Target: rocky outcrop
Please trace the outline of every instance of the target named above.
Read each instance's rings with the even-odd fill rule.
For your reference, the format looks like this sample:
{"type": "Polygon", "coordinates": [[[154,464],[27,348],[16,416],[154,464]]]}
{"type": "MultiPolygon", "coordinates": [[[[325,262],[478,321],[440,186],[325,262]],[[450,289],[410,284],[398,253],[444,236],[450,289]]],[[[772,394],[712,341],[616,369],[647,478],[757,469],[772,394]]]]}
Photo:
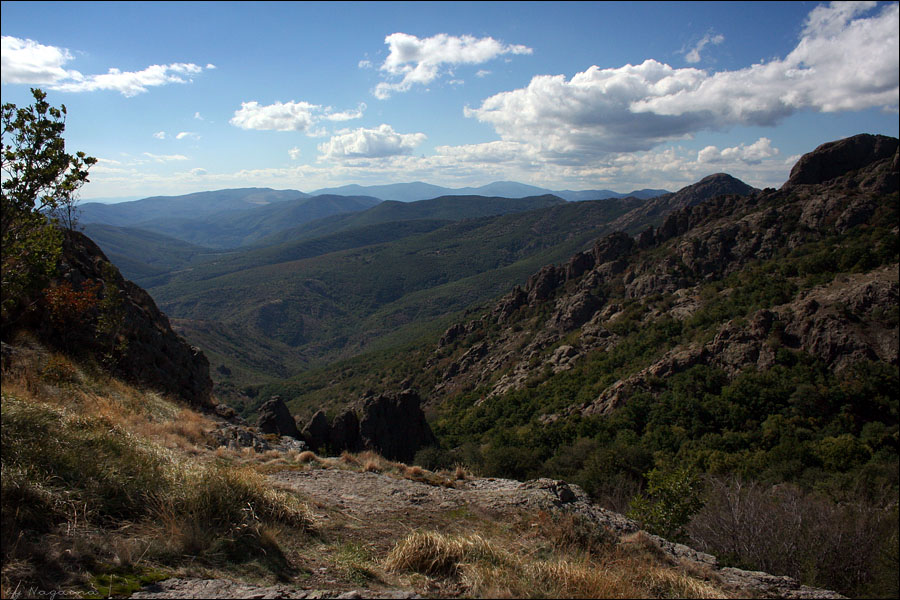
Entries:
{"type": "Polygon", "coordinates": [[[881,135],[861,134],[852,137],[823,144],[810,153],[804,155],[793,167],[788,180],[781,189],[785,189],[804,184],[821,184],[884,159],[892,159],[898,151],[898,139],[881,135]]]}
{"type": "Polygon", "coordinates": [[[363,398],[358,409],[350,408],[334,418],[330,425],[323,411],[318,411],[303,430],[302,437],[313,450],[337,453],[345,451],[355,452],[370,450],[377,452],[387,459],[408,462],[412,460],[418,449],[438,443],[424,416],[419,395],[413,390],[405,389],[399,392],[387,392],[377,395],[370,393],[363,398]]]}
{"type": "Polygon", "coordinates": [[[276,395],[272,397],[261,406],[258,411],[258,427],[264,434],[275,434],[281,436],[290,436],[298,439],[302,439],[301,433],[298,429],[295,421],[281,397],[276,395]]]}
{"type": "Polygon", "coordinates": [[[417,393],[411,390],[405,390],[398,393],[390,392],[366,398],[362,408],[362,416],[359,426],[360,437],[365,448],[375,450],[388,459],[409,462],[420,448],[437,444],[437,440],[426,420],[421,408],[421,401],[417,393]]]}
{"type": "Polygon", "coordinates": [[[114,374],[134,383],[178,397],[194,406],[213,409],[212,386],[207,357],[197,348],[192,346],[172,330],[169,321],[146,291],[124,278],[93,241],[77,231],[65,231],[62,254],[57,274],[46,291],[52,297],[56,294],[63,298],[65,290],[71,290],[85,298],[87,306],[74,306],[63,303],[54,308],[45,298],[33,303],[32,307],[17,323],[18,327],[30,329],[44,342],[61,350],[93,359],[114,374]]]}
{"type": "MultiPolygon", "coordinates": [[[[442,396],[483,386],[487,391],[476,403],[538,380],[547,363],[554,373],[573,364],[553,354],[560,346],[571,346],[576,356],[609,349],[619,342],[606,326],[620,318],[650,320],[662,317],[685,320],[707,302],[698,293],[705,283],[720,280],[757,262],[781,257],[799,247],[877,220],[882,226],[896,206],[889,194],[898,190],[900,154],[896,138],[863,135],[825,145],[802,158],[783,190],[757,190],[724,174],[713,175],[672,195],[657,198],[615,222],[624,229],[633,228],[637,238],[621,231],[600,238],[590,249],[577,253],[561,264],[545,266],[504,297],[477,322],[452,326],[445,337],[458,340],[464,332],[480,330],[480,336],[434,356],[429,365],[440,369],[440,382],[428,402],[440,403],[442,396]],[[643,313],[623,311],[620,304],[649,307],[648,297],[667,305],[643,313]],[[646,227],[646,218],[660,216],[658,227],[646,227]]],[[[848,316],[852,302],[847,288],[838,302],[827,298],[814,304],[779,307],[774,319],[785,324],[783,343],[790,349],[813,353],[837,369],[862,359],[894,361],[896,328],[866,326],[868,318],[848,316]]],[[[773,332],[761,313],[750,323],[724,327],[710,346],[676,349],[677,361],[655,365],[661,373],[702,360],[734,373],[750,364],[762,370],[774,364],[774,352],[766,341],[773,332]]],[[[890,290],[868,276],[858,280],[853,275],[850,279],[866,287],[882,311],[891,312],[890,290]]],[[[630,394],[635,382],[624,379],[604,392],[604,401],[594,404],[608,410],[630,394]]]]}
{"type": "Polygon", "coordinates": [[[363,440],[360,434],[360,422],[356,414],[352,409],[349,409],[335,417],[331,425],[329,435],[329,446],[336,452],[346,451],[353,452],[358,452],[366,448],[363,440]]]}

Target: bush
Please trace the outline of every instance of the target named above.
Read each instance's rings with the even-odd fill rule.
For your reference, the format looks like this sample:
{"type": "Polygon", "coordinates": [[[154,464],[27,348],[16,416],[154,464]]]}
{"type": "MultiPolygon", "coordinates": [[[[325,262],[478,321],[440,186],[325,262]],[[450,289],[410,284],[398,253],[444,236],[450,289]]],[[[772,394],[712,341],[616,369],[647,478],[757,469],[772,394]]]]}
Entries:
{"type": "Polygon", "coordinates": [[[696,473],[686,468],[678,468],[670,470],[656,468],[647,473],[647,489],[632,500],[631,509],[628,516],[640,522],[647,530],[671,541],[683,541],[686,537],[685,527],[696,512],[703,506],[702,493],[702,481],[696,473]]]}

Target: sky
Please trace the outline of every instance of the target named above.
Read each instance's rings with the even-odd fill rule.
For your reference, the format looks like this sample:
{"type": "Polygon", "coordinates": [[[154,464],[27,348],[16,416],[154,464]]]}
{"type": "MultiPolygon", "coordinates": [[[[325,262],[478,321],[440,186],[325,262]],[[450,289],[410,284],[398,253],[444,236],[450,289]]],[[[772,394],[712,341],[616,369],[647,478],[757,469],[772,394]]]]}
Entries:
{"type": "Polygon", "coordinates": [[[43,88],[52,106],[66,105],[66,148],[99,158],[81,192],[82,200],[175,195],[226,188],[265,187],[306,191],[348,184],[370,185],[419,181],[450,187],[477,186],[506,179],[553,189],[678,189],[714,172],[727,172],[756,187],[780,187],[799,156],[826,142],[863,132],[898,136],[900,21],[897,2],[626,2],[414,2],[410,3],[342,2],[3,2],[2,7],[2,101],[20,106],[32,104],[31,87],[43,88]]]}

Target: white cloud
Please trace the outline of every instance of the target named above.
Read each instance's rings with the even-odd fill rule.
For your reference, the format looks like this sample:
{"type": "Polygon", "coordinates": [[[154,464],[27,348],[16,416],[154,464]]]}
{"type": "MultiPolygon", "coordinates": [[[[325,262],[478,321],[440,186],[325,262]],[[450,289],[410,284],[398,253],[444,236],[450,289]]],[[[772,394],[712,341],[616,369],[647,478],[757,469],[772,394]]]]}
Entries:
{"type": "Polygon", "coordinates": [[[722,129],[737,125],[771,126],[790,114],[801,110],[834,111],[878,107],[896,111],[900,100],[900,35],[897,3],[888,4],[873,13],[871,6],[837,3],[811,11],[796,48],[783,59],[738,70],[712,73],[694,68],[674,68],[651,59],[639,64],[607,69],[593,66],[567,80],[563,75],[536,75],[527,87],[490,96],[476,109],[465,109],[465,114],[492,125],[503,140],[531,145],[546,159],[559,164],[574,162],[588,163],[608,153],[648,150],[664,142],[688,137],[702,130],[722,129]]]}
{"type": "Polygon", "coordinates": [[[197,133],[188,131],[183,131],[178,133],[175,137],[178,141],[186,138],[193,139],[198,139],[201,137],[197,133]]]}
{"type": "Polygon", "coordinates": [[[288,151],[289,156],[292,160],[296,160],[300,157],[301,153],[301,151],[297,146],[290,148],[288,151]]]}
{"type": "Polygon", "coordinates": [[[199,112],[195,112],[193,116],[194,119],[203,121],[205,120],[201,115],[199,112]]]}
{"type": "Polygon", "coordinates": [[[748,146],[741,144],[737,146],[720,150],[715,146],[711,145],[704,148],[698,152],[697,159],[698,163],[715,163],[739,161],[748,164],[759,164],[762,160],[773,157],[779,154],[779,149],[772,147],[770,139],[763,137],[748,146]]]}
{"type": "Polygon", "coordinates": [[[468,35],[459,37],[441,34],[421,39],[413,35],[402,33],[395,33],[385,37],[385,42],[390,48],[389,55],[379,69],[392,78],[401,78],[400,81],[385,81],[378,83],[373,94],[380,99],[387,99],[392,93],[408,91],[414,84],[427,85],[439,77],[444,65],[481,64],[504,54],[532,54],[532,49],[522,45],[512,45],[504,44],[490,37],[478,38],[468,35]]]}
{"type": "Polygon", "coordinates": [[[365,103],[360,103],[357,109],[334,113],[330,112],[324,115],[324,118],[330,121],[346,121],[361,118],[367,107],[365,103]]]}
{"type": "Polygon", "coordinates": [[[358,68],[362,69],[366,69],[374,67],[371,61],[367,59],[363,59],[365,60],[360,60],[358,63],[358,68]]]}
{"type": "Polygon", "coordinates": [[[159,131],[153,134],[154,138],[162,140],[166,138],[166,133],[163,131],[159,131]]]}
{"type": "Polygon", "coordinates": [[[94,75],[84,75],[76,70],[65,70],[62,65],[74,59],[72,54],[66,49],[41,44],[33,40],[2,35],[2,83],[35,84],[46,85],[52,90],[70,92],[80,92],[104,90],[118,91],[128,98],[147,91],[147,88],[172,83],[187,83],[191,81],[190,76],[202,72],[203,68],[191,63],[175,63],[167,65],[152,65],[141,71],[124,72],[112,67],[106,74],[94,75]]]}
{"type": "Polygon", "coordinates": [[[271,105],[264,106],[255,101],[241,103],[241,108],[234,113],[234,117],[230,120],[231,124],[244,129],[288,131],[304,131],[311,127],[316,118],[312,114],[321,107],[305,102],[291,102],[285,103],[277,102],[271,105]]]}
{"type": "Polygon", "coordinates": [[[217,68],[216,65],[209,63],[206,65],[206,69],[209,70],[213,70],[217,68]]]}
{"type": "Polygon", "coordinates": [[[475,76],[479,78],[483,78],[491,74],[491,72],[492,71],[483,69],[476,72],[475,76]]]}
{"type": "Polygon", "coordinates": [[[327,142],[320,144],[318,148],[321,154],[320,158],[338,160],[364,158],[380,158],[411,153],[414,148],[426,140],[426,135],[422,133],[403,134],[395,132],[392,127],[386,124],[381,124],[378,128],[372,129],[361,128],[354,130],[344,130],[335,135],[327,142]]]}
{"type": "Polygon", "coordinates": [[[153,154],[148,152],[144,152],[143,155],[153,160],[158,162],[162,162],[179,161],[188,160],[188,157],[179,154],[171,155],[161,155],[153,154]]]}
{"type": "Polygon", "coordinates": [[[725,39],[723,35],[719,34],[714,35],[708,32],[685,56],[686,61],[693,64],[701,61],[700,52],[709,44],[717,45],[722,43],[725,39]]]}
{"type": "Polygon", "coordinates": [[[43,45],[30,39],[21,39],[10,36],[2,36],[0,43],[1,50],[0,59],[2,78],[2,83],[27,84],[51,84],[68,79],[75,79],[81,77],[79,72],[64,69],[63,65],[74,58],[67,49],[43,45]]]}
{"type": "Polygon", "coordinates": [[[312,129],[313,125],[322,119],[341,121],[360,118],[365,110],[365,104],[360,104],[356,111],[352,110],[335,113],[332,109],[305,102],[276,102],[270,105],[261,105],[255,101],[241,103],[241,108],[235,111],[233,118],[229,121],[232,125],[245,129],[305,132],[312,137],[316,137],[322,134],[321,130],[312,129]]]}
{"type": "Polygon", "coordinates": [[[189,172],[190,175],[196,177],[201,177],[207,175],[207,171],[206,169],[197,167],[198,168],[191,169],[189,172]]]}

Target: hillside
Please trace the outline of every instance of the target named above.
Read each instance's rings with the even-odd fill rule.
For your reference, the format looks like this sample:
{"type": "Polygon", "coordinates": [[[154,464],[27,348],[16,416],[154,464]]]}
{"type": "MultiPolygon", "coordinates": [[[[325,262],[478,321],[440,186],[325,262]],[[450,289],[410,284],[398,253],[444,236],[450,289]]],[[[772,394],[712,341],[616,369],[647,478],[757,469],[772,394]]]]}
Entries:
{"type": "Polygon", "coordinates": [[[112,263],[118,267],[125,277],[145,287],[149,287],[161,278],[166,279],[171,272],[181,270],[196,261],[206,260],[216,252],[212,249],[194,245],[172,237],[141,229],[92,223],[78,227],[90,238],[101,247],[112,263]]]}
{"type": "MultiPolygon", "coordinates": [[[[696,546],[760,569],[802,577],[805,569],[817,570],[811,581],[858,596],[878,579],[891,590],[897,573],[898,373],[898,163],[896,138],[862,135],[825,145],[802,157],[781,189],[749,190],[696,202],[689,192],[639,206],[612,225],[628,223],[633,234],[611,233],[562,261],[536,269],[524,283],[445,330],[440,340],[385,354],[370,353],[262,389],[260,398],[279,393],[303,420],[318,406],[334,406],[364,389],[409,385],[420,389],[441,448],[417,458],[432,467],[462,462],[492,476],[518,478],[551,477],[578,483],[604,506],[625,512],[651,475],[690,490],[700,476],[719,498],[683,525],[696,546]],[[743,501],[750,510],[727,527],[697,522],[735,509],[743,501]],[[760,536],[740,547],[729,544],[729,536],[760,536]],[[771,511],[771,523],[761,525],[751,511],[771,511]],[[666,201],[683,205],[664,216],[658,206],[666,201]],[[750,533],[765,526],[784,535],[750,533]],[[783,547],[809,539],[786,555],[783,547]],[[637,225],[639,219],[650,219],[656,226],[637,225]],[[779,512],[786,502],[794,513],[779,512]]],[[[716,175],[701,186],[716,189],[731,178],[716,175]]]]}
{"type": "Polygon", "coordinates": [[[735,597],[763,593],[811,598],[840,597],[832,592],[802,586],[795,580],[720,566],[714,557],[641,531],[637,523],[595,506],[581,489],[560,481],[542,480],[524,482],[478,478],[462,468],[437,472],[385,459],[370,451],[330,458],[309,452],[301,440],[263,433],[211,398],[207,360],[175,335],[144,291],[125,280],[91,241],[77,232],[66,232],[58,268],[42,298],[4,321],[2,363],[2,564],[0,592],[4,597],[66,596],[156,598],[187,597],[384,598],[496,596],[685,597],[735,597]]]}
{"type": "MultiPolygon", "coordinates": [[[[377,398],[426,397],[440,443],[418,451],[410,466],[367,451],[330,457],[307,450],[307,440],[270,433],[248,424],[212,395],[207,358],[175,334],[148,294],[123,278],[94,243],[78,232],[66,232],[56,270],[41,293],[8,304],[3,323],[3,445],[2,594],[148,597],[195,597],[723,597],[837,598],[822,585],[861,597],[894,595],[897,573],[898,140],[865,136],[829,144],[802,159],[783,188],[690,201],[635,238],[617,231],[603,235],[588,247],[573,232],[604,230],[643,203],[589,202],[459,222],[406,238],[411,245],[366,246],[319,257],[336,274],[329,261],[370,256],[406,266],[440,248],[461,273],[481,255],[462,252],[468,247],[503,249],[522,258],[506,265],[534,272],[524,284],[448,329],[429,352],[391,353],[388,378],[405,378],[377,398]],[[569,246],[567,262],[546,265],[546,257],[569,246]],[[629,518],[597,503],[628,505],[629,518]],[[549,253],[532,252],[545,239],[549,253]]],[[[497,272],[478,267],[471,278],[482,288],[497,272]]],[[[408,424],[381,419],[379,428],[408,433],[408,424]]],[[[361,267],[346,280],[371,287],[361,267]]],[[[367,407],[381,406],[371,390],[362,397],[367,407]]],[[[427,311],[427,305],[408,299],[408,311],[427,311]]],[[[402,285],[417,286],[414,269],[402,285]]]]}
{"type": "MultiPolygon", "coordinates": [[[[207,321],[232,330],[232,336],[252,344],[280,344],[283,367],[296,373],[307,362],[316,362],[359,353],[385,336],[411,336],[431,322],[501,293],[536,267],[571,253],[597,234],[609,222],[629,208],[629,201],[572,204],[556,202],[549,208],[446,223],[416,220],[364,226],[312,240],[295,242],[226,257],[172,276],[169,282],[149,290],[187,335],[207,321]]],[[[203,349],[233,371],[247,367],[225,354],[222,344],[205,345],[203,349]]]]}

